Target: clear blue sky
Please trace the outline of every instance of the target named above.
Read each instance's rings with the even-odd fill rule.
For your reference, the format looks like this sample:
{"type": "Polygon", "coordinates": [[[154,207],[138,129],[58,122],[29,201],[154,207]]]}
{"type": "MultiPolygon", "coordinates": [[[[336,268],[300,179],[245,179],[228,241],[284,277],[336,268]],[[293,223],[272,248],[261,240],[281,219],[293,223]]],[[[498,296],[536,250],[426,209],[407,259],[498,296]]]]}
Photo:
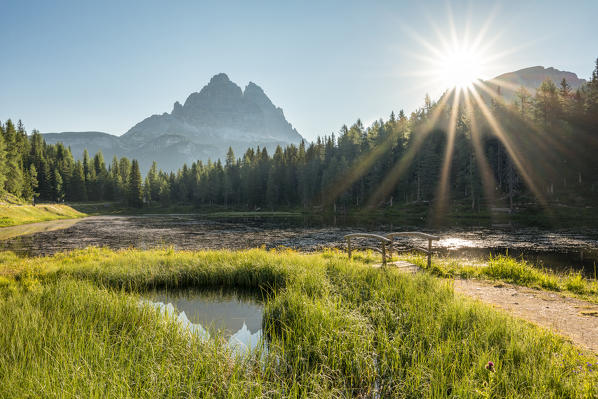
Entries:
{"type": "Polygon", "coordinates": [[[441,47],[434,26],[443,38],[449,37],[451,15],[460,36],[469,20],[474,35],[490,20],[484,42],[491,43],[489,53],[512,52],[498,58],[484,72],[486,78],[528,66],[543,65],[571,71],[586,79],[590,76],[598,51],[598,1],[431,1],[416,5],[414,1],[315,1],[311,2],[263,1],[217,2],[183,1],[16,1],[0,0],[0,45],[3,57],[0,67],[0,119],[22,119],[28,130],[37,129],[43,132],[97,130],[120,135],[137,122],[154,113],[171,112],[174,101],[183,102],[190,93],[201,89],[215,73],[224,72],[242,88],[251,80],[261,86],[276,105],[282,107],[288,120],[308,139],[338,131],[343,123],[351,123],[360,118],[367,123],[403,108],[408,113],[421,105],[426,91],[436,97],[443,89],[419,72],[428,68],[419,56],[434,56],[415,36],[420,36],[435,47],[441,47]]]}

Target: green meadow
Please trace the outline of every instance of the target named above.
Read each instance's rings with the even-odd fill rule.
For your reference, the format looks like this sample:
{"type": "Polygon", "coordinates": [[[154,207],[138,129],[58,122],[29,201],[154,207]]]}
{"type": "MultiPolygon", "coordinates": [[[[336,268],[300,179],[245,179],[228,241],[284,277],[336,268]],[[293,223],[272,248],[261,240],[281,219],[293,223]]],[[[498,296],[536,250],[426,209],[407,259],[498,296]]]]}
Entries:
{"type": "Polygon", "coordinates": [[[24,205],[14,205],[2,204],[0,207],[0,227],[5,227],[54,220],[79,218],[87,215],[74,209],[67,205],[57,204],[24,205]]]}
{"type": "Polygon", "coordinates": [[[373,257],[360,253],[352,261],[333,251],[311,254],[257,249],[244,251],[113,250],[90,248],[47,257],[21,258],[7,252],[0,254],[0,397],[80,397],[91,398],[119,397],[211,397],[252,398],[263,397],[528,398],[589,398],[598,397],[598,361],[594,355],[584,353],[560,337],[484,305],[456,295],[450,281],[425,273],[407,276],[391,268],[372,268],[373,257]],[[174,321],[140,302],[141,292],[166,287],[172,289],[190,287],[223,287],[252,290],[266,299],[263,326],[269,350],[243,357],[236,356],[221,339],[204,341],[190,334],[174,321]]]}

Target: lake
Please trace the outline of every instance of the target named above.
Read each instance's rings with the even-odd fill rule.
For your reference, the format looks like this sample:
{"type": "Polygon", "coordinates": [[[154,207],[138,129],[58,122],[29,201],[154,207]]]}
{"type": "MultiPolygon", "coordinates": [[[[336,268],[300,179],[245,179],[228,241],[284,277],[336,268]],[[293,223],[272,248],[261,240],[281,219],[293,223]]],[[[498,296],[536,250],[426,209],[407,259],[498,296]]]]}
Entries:
{"type": "MultiPolygon", "coordinates": [[[[495,228],[477,227],[445,228],[437,230],[378,221],[366,225],[348,220],[332,223],[318,219],[299,217],[258,217],[216,218],[198,215],[181,215],[104,216],[95,216],[77,220],[48,222],[0,229],[0,249],[9,250],[25,256],[47,255],[62,251],[91,246],[108,247],[116,249],[133,247],[143,249],[171,246],[177,249],[243,249],[263,246],[267,248],[286,247],[309,252],[328,247],[345,248],[344,235],[354,232],[369,232],[383,234],[393,231],[423,231],[438,235],[441,239],[433,245],[438,254],[447,256],[485,258],[490,254],[508,253],[513,256],[522,257],[537,265],[560,270],[572,269],[581,270],[588,276],[593,276],[594,266],[598,261],[598,230],[594,228],[547,230],[536,228],[495,228]]],[[[404,240],[405,246],[417,244],[417,240],[404,240]]]]}

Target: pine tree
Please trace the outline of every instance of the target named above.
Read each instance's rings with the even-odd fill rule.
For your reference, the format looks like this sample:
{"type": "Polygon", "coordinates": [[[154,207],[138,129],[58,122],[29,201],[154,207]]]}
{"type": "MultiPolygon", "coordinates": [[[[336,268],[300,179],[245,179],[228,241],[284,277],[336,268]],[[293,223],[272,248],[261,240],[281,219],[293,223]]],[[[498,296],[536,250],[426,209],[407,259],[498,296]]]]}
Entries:
{"type": "Polygon", "coordinates": [[[151,185],[148,177],[146,175],[143,186],[143,201],[149,205],[151,205],[152,198],[151,193],[151,185]]]}
{"type": "Polygon", "coordinates": [[[84,149],[83,156],[83,169],[85,178],[86,186],[88,183],[88,177],[90,173],[91,166],[90,165],[89,154],[87,150],[88,149],[84,149]]]}
{"type": "Polygon", "coordinates": [[[554,83],[548,78],[542,82],[542,83],[536,92],[535,101],[537,119],[543,122],[544,126],[550,125],[558,113],[559,105],[557,89],[554,83]]]}
{"type": "Polygon", "coordinates": [[[94,155],[93,162],[93,168],[95,172],[95,192],[96,200],[101,200],[105,198],[105,194],[106,186],[108,178],[108,174],[102,152],[100,151],[94,155]]]}
{"type": "Polygon", "coordinates": [[[560,82],[559,91],[559,98],[561,110],[564,114],[568,114],[570,111],[572,98],[570,86],[564,77],[560,82]]]}
{"type": "Polygon", "coordinates": [[[70,187],[69,200],[76,201],[87,201],[88,198],[87,193],[87,188],[85,182],[84,170],[83,165],[81,161],[77,161],[75,165],[72,178],[70,187]]]}
{"type": "Polygon", "coordinates": [[[4,192],[5,185],[7,172],[5,142],[4,138],[5,134],[3,125],[0,122],[0,195],[4,192]]]}
{"type": "Polygon", "coordinates": [[[130,173],[128,175],[127,187],[128,194],[127,198],[129,206],[136,208],[141,208],[143,205],[143,196],[142,181],[138,161],[134,159],[131,163],[130,173]]]}
{"type": "Polygon", "coordinates": [[[57,168],[55,168],[53,174],[53,189],[54,201],[59,202],[63,202],[65,197],[63,181],[62,177],[59,172],[57,168]]]}
{"type": "Polygon", "coordinates": [[[149,196],[153,202],[159,200],[160,186],[158,171],[158,166],[156,162],[157,161],[153,161],[148,173],[147,178],[149,186],[149,196]]]}
{"type": "Polygon", "coordinates": [[[597,58],[592,76],[587,86],[587,92],[585,108],[586,112],[590,121],[595,127],[598,126],[598,58],[597,58]]]}
{"type": "Polygon", "coordinates": [[[5,123],[4,134],[4,139],[6,147],[6,174],[5,187],[6,191],[18,197],[21,195],[23,189],[24,181],[22,166],[21,160],[22,156],[19,152],[19,141],[15,127],[10,119],[5,123]]]}
{"type": "Polygon", "coordinates": [[[37,197],[38,195],[36,191],[38,186],[37,173],[35,166],[32,163],[25,174],[24,184],[23,187],[22,198],[26,200],[26,201],[30,201],[37,197]]]}
{"type": "Polygon", "coordinates": [[[515,94],[517,101],[519,112],[522,118],[525,118],[528,114],[531,101],[531,96],[528,90],[522,85],[515,94]]]}

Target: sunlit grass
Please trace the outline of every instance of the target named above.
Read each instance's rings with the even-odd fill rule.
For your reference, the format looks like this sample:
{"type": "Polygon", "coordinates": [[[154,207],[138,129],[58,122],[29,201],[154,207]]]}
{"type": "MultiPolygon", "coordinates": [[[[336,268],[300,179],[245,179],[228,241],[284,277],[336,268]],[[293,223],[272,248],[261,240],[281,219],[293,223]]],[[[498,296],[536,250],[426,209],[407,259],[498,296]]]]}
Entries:
{"type": "MultiPolygon", "coordinates": [[[[559,273],[547,268],[540,268],[531,264],[524,260],[502,255],[490,256],[487,261],[471,259],[439,258],[434,258],[432,266],[429,270],[432,274],[443,277],[475,278],[497,280],[517,285],[560,292],[567,292],[598,303],[598,281],[594,278],[584,278],[580,272],[576,271],[563,272],[559,273]]],[[[424,256],[416,254],[412,254],[401,257],[427,269],[427,262],[424,256]]]]}
{"type": "Polygon", "coordinates": [[[0,227],[10,226],[47,221],[61,219],[79,218],[86,215],[66,205],[54,204],[42,204],[37,206],[27,205],[0,205],[0,227]]]}
{"type": "Polygon", "coordinates": [[[451,285],[426,273],[406,276],[392,269],[373,268],[365,262],[379,262],[379,255],[359,252],[353,261],[335,250],[314,254],[299,254],[289,250],[273,251],[260,250],[238,251],[111,250],[92,248],[40,258],[21,259],[5,252],[0,260],[0,397],[292,397],[477,397],[592,397],[598,393],[598,373],[586,363],[598,361],[551,333],[500,313],[484,305],[454,295],[451,285]],[[268,352],[262,361],[257,354],[244,360],[235,358],[222,342],[193,340],[172,320],[161,318],[157,311],[139,305],[139,294],[147,289],[165,287],[238,287],[262,291],[265,297],[264,332],[269,338],[268,352]],[[496,365],[494,373],[485,368],[490,360],[496,365]]]}

